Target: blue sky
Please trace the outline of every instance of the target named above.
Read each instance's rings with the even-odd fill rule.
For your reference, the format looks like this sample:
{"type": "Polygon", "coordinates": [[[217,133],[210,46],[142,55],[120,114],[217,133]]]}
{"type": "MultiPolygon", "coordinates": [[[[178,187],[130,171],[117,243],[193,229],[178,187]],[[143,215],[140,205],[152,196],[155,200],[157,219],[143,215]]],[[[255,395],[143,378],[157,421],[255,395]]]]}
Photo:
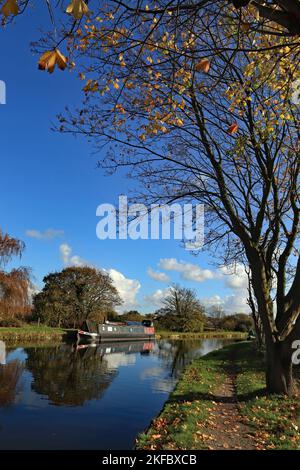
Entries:
{"type": "Polygon", "coordinates": [[[74,106],[80,104],[82,97],[82,83],[77,77],[76,71],[57,71],[52,75],[37,70],[37,58],[30,50],[30,42],[39,38],[38,26],[44,21],[49,22],[42,11],[36,11],[18,19],[17,24],[0,29],[0,44],[1,51],[0,80],[5,81],[7,88],[7,104],[0,106],[1,140],[0,157],[1,161],[0,209],[2,230],[25,241],[26,249],[21,263],[32,267],[35,282],[40,289],[43,278],[48,272],[61,269],[66,265],[86,262],[109,271],[124,298],[124,308],[138,308],[143,311],[150,312],[158,308],[165,289],[174,281],[196,289],[199,295],[207,304],[219,302],[229,311],[245,309],[245,278],[241,269],[236,275],[231,276],[211,264],[213,260],[204,252],[195,257],[181,247],[177,240],[99,240],[96,236],[96,209],[99,204],[108,203],[117,204],[119,194],[128,192],[130,182],[120,174],[108,177],[96,168],[97,159],[91,146],[86,141],[70,136],[54,133],[50,129],[57,113],[63,110],[65,105],[74,106]]]}

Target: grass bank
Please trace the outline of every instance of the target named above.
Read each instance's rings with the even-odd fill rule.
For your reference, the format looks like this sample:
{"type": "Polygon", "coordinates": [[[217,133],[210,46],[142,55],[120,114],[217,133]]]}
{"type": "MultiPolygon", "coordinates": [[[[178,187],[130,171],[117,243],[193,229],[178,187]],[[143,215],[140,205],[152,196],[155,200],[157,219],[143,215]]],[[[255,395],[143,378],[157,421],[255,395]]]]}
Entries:
{"type": "Polygon", "coordinates": [[[6,327],[0,328],[0,339],[8,343],[13,343],[28,342],[35,341],[33,342],[53,341],[57,342],[61,341],[69,336],[71,336],[74,330],[68,330],[57,328],[53,328],[45,326],[37,326],[27,325],[23,327],[6,327]]]}
{"type": "MultiPolygon", "coordinates": [[[[38,342],[51,340],[60,341],[68,337],[75,336],[75,330],[69,330],[58,328],[54,328],[41,325],[42,326],[32,325],[26,325],[21,327],[0,327],[0,340],[12,343],[28,341],[29,342],[34,341],[38,342]]],[[[205,339],[212,338],[235,339],[245,339],[246,333],[235,332],[219,331],[196,333],[187,333],[164,331],[157,331],[156,336],[157,339],[165,338],[172,339],[205,339]]]]}
{"type": "Polygon", "coordinates": [[[157,330],[156,335],[157,339],[165,338],[172,339],[208,339],[212,338],[229,339],[246,339],[247,333],[238,332],[234,331],[223,331],[225,330],[193,333],[189,332],[176,332],[161,330],[157,330]]]}
{"type": "MultiPolygon", "coordinates": [[[[213,448],[210,430],[218,427],[218,401],[222,402],[219,392],[226,381],[229,367],[234,367],[234,393],[237,404],[239,415],[256,449],[300,449],[300,398],[290,399],[277,396],[265,396],[264,361],[262,355],[255,351],[251,343],[241,342],[223,348],[195,361],[188,367],[178,383],[161,413],[151,424],[146,432],[139,435],[137,442],[137,449],[177,449],[188,450],[213,448]]],[[[230,426],[230,416],[225,416],[228,421],[227,432],[236,433],[236,440],[239,440],[240,426],[230,426]]]]}

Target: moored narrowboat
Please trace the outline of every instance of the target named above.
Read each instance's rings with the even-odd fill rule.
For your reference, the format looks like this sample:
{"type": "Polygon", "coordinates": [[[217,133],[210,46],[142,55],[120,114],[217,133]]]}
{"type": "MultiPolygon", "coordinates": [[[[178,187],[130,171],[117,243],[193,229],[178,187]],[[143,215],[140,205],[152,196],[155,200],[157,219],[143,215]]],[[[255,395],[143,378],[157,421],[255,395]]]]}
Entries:
{"type": "Polygon", "coordinates": [[[96,323],[86,320],[83,323],[78,331],[78,341],[93,341],[97,342],[104,341],[108,341],[112,340],[117,341],[152,339],[155,337],[155,330],[152,321],[148,320],[141,322],[128,322],[124,323],[114,322],[108,322],[97,325],[96,323]]]}

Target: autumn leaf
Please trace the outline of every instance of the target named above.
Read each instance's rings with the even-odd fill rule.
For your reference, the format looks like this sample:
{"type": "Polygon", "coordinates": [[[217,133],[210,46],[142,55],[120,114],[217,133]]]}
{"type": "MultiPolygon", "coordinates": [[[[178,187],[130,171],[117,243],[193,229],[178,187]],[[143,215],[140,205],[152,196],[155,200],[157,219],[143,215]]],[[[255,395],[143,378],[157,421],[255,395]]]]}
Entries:
{"type": "Polygon", "coordinates": [[[88,15],[89,13],[89,9],[87,5],[84,0],[72,0],[70,4],[68,6],[66,10],[66,13],[70,14],[77,20],[81,19],[84,15],[88,15]]]}
{"type": "Polygon", "coordinates": [[[12,15],[16,16],[19,12],[19,8],[18,5],[17,0],[7,0],[6,2],[1,9],[1,13],[6,17],[12,15]]]}
{"type": "Polygon", "coordinates": [[[207,59],[202,59],[195,65],[195,69],[197,72],[201,72],[208,73],[208,72],[210,69],[210,61],[207,59]]]}
{"type": "Polygon", "coordinates": [[[242,30],[240,31],[247,32],[251,29],[251,24],[249,23],[243,22],[245,23],[241,23],[240,29],[242,30]]]}
{"type": "Polygon", "coordinates": [[[116,104],[115,109],[121,113],[121,114],[125,114],[126,112],[122,105],[120,104],[116,104]]]}
{"type": "Polygon", "coordinates": [[[57,48],[56,51],[56,63],[59,68],[60,69],[64,71],[67,65],[67,59],[57,48]]]}
{"type": "Polygon", "coordinates": [[[238,131],[238,124],[236,123],[234,123],[230,125],[227,131],[230,135],[232,135],[238,131]]]}
{"type": "Polygon", "coordinates": [[[179,118],[177,118],[174,120],[174,124],[178,126],[182,127],[184,124],[183,120],[179,118]]]}
{"type": "Polygon", "coordinates": [[[86,84],[83,88],[84,93],[91,92],[93,93],[99,91],[99,85],[97,80],[94,80],[90,79],[88,80],[87,80],[86,84]]]}
{"type": "Polygon", "coordinates": [[[51,51],[46,51],[40,58],[38,64],[39,69],[48,71],[49,73],[53,73],[54,70],[56,65],[62,70],[66,70],[65,69],[67,65],[67,58],[57,49],[55,49],[51,51]]]}

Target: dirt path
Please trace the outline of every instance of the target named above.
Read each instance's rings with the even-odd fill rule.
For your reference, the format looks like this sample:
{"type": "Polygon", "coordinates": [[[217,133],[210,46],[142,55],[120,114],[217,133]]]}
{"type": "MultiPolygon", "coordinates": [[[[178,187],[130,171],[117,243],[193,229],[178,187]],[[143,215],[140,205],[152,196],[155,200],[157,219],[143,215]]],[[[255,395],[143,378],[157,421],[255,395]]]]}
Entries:
{"type": "Polygon", "coordinates": [[[220,388],[214,396],[213,402],[213,406],[210,411],[209,428],[206,428],[204,437],[208,444],[208,448],[212,450],[236,450],[240,449],[247,450],[256,450],[255,440],[248,426],[244,423],[240,412],[236,394],[235,380],[236,376],[234,367],[226,370],[226,379],[220,388]]]}

